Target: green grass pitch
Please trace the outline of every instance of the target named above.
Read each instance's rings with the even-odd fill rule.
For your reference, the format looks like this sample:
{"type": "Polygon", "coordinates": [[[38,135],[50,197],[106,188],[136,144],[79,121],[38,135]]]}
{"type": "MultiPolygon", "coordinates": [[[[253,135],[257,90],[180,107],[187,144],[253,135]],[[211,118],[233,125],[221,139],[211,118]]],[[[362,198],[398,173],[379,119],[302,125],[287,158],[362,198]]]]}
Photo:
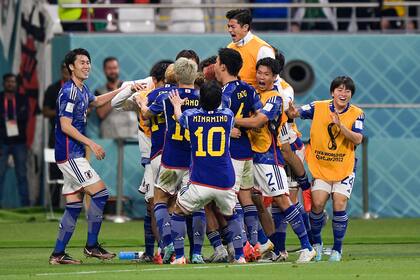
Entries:
{"type": "MultiPolygon", "coordinates": [[[[323,262],[300,265],[292,263],[298,256],[292,253],[289,261],[285,263],[236,265],[218,264],[176,266],[164,265],[147,265],[117,260],[103,262],[93,259],[85,259],[82,254],[87,229],[85,220],[79,219],[77,228],[69,245],[68,252],[74,257],[82,259],[84,263],[79,266],[52,266],[48,264],[48,259],[55,241],[58,222],[49,222],[45,220],[45,214],[40,211],[12,211],[0,210],[0,279],[142,279],[179,279],[183,280],[192,279],[196,280],[203,279],[220,280],[229,279],[303,279],[307,280],[320,279],[381,279],[420,279],[420,219],[389,219],[367,220],[351,219],[344,244],[343,259],[342,263],[328,263],[327,258],[323,262]]],[[[105,244],[104,246],[114,252],[143,250],[143,228],[141,220],[123,224],[114,224],[106,221],[103,225],[100,240],[105,244]]],[[[287,243],[288,250],[298,248],[298,241],[289,229],[287,243]]],[[[332,243],[331,225],[329,222],[324,231],[324,242],[327,247],[332,243]]],[[[212,252],[207,242],[204,249],[205,256],[212,252]]]]}

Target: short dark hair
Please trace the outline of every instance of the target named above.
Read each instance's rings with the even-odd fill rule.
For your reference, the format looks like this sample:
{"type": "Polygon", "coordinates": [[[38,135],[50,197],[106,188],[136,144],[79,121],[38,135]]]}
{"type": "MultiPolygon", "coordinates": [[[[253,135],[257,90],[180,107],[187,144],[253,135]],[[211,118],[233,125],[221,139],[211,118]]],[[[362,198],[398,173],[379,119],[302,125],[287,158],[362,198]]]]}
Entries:
{"type": "Polygon", "coordinates": [[[219,84],[215,81],[209,81],[200,86],[200,92],[200,100],[199,98],[200,105],[203,109],[207,111],[211,111],[215,110],[220,106],[222,98],[222,90],[219,84]]]}
{"type": "Polygon", "coordinates": [[[199,67],[199,71],[200,71],[204,70],[202,69],[216,63],[217,56],[213,56],[209,57],[205,59],[201,62],[200,61],[199,67]]]}
{"type": "Polygon", "coordinates": [[[12,77],[16,79],[17,77],[15,74],[11,73],[7,73],[3,75],[3,82],[7,81],[5,80],[11,78],[12,78],[12,77]]]}
{"type": "Polygon", "coordinates": [[[220,48],[218,52],[219,59],[220,63],[225,65],[229,74],[233,76],[237,76],[239,72],[243,65],[243,61],[241,56],[239,52],[233,49],[227,48],[220,48]]]}
{"type": "Polygon", "coordinates": [[[115,61],[119,62],[117,58],[112,56],[108,56],[110,57],[106,57],[103,61],[103,68],[105,68],[105,67],[108,62],[115,61]]]}
{"type": "Polygon", "coordinates": [[[283,69],[285,64],[285,58],[282,52],[277,49],[278,48],[272,47],[274,51],[275,57],[275,59],[279,62],[280,66],[280,72],[284,70],[283,69]]]}
{"type": "Polygon", "coordinates": [[[72,73],[72,72],[69,66],[69,65],[74,64],[77,55],[84,55],[88,57],[89,61],[91,61],[90,55],[88,51],[86,49],[80,48],[76,48],[67,53],[65,57],[64,61],[68,70],[71,75],[72,73]]]}
{"type": "Polygon", "coordinates": [[[252,18],[251,13],[249,10],[245,9],[232,9],[234,10],[230,10],[226,13],[226,17],[228,20],[235,19],[236,19],[239,25],[243,26],[243,25],[247,24],[249,25],[249,29],[251,28],[252,18]]]}
{"type": "Polygon", "coordinates": [[[354,82],[350,77],[346,76],[337,76],[331,83],[330,88],[330,92],[331,94],[334,90],[342,85],[347,89],[351,91],[351,96],[353,96],[356,90],[356,88],[354,82]]]}
{"type": "Polygon", "coordinates": [[[174,62],[171,60],[161,60],[154,64],[150,71],[150,76],[155,78],[158,82],[165,80],[165,73],[168,66],[174,62]]]}
{"type": "Polygon", "coordinates": [[[200,64],[200,60],[199,57],[195,51],[190,49],[183,49],[185,50],[181,50],[177,55],[175,60],[178,60],[178,58],[185,57],[183,58],[191,59],[195,60],[198,66],[200,64]]]}
{"type": "Polygon", "coordinates": [[[256,68],[258,71],[259,66],[265,66],[271,69],[273,75],[277,75],[280,74],[281,67],[280,66],[280,62],[275,59],[268,57],[260,59],[257,63],[256,68]]]}

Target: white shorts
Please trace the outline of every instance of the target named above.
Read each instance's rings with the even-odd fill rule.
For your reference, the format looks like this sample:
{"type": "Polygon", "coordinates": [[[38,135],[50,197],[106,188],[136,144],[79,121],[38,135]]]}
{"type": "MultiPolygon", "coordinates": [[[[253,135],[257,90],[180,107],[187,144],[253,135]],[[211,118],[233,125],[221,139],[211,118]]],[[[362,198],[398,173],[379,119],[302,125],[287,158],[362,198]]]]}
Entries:
{"type": "Polygon", "coordinates": [[[139,147],[141,158],[148,158],[150,157],[151,147],[151,139],[143,132],[139,130],[138,131],[138,139],[139,147]]]}
{"type": "MultiPolygon", "coordinates": [[[[295,190],[296,191],[299,187],[299,185],[296,180],[294,176],[291,171],[291,170],[287,165],[286,167],[286,172],[288,180],[289,189],[291,190],[295,190]]],[[[294,152],[302,162],[303,164],[304,160],[305,147],[303,145],[302,149],[298,150],[297,150],[294,152]]]]}
{"type": "Polygon", "coordinates": [[[253,161],[251,160],[238,160],[232,159],[232,163],[234,168],[235,174],[236,179],[235,180],[235,184],[234,189],[237,193],[240,189],[247,190],[253,188],[253,161]]]}
{"type": "Polygon", "coordinates": [[[161,161],[161,155],[160,155],[156,157],[150,162],[150,164],[145,165],[144,175],[142,183],[139,189],[139,192],[145,195],[145,201],[148,203],[150,199],[154,197],[154,186],[157,184],[158,180],[159,173],[161,161]]]}
{"type": "Polygon", "coordinates": [[[254,175],[256,188],[266,196],[272,197],[281,195],[285,194],[289,195],[289,190],[287,181],[287,177],[284,169],[282,166],[266,164],[254,164],[254,175]]]}
{"type": "Polygon", "coordinates": [[[187,185],[189,181],[189,169],[170,169],[165,167],[161,165],[160,167],[158,180],[155,186],[165,192],[171,195],[175,195],[181,186],[187,185]]]}
{"type": "Polygon", "coordinates": [[[278,136],[279,139],[281,144],[290,144],[290,140],[291,140],[289,133],[289,131],[287,123],[286,123],[284,124],[283,124],[280,130],[280,132],[278,136]]]}
{"type": "Polygon", "coordinates": [[[57,164],[59,168],[63,174],[64,182],[62,192],[63,195],[68,195],[73,194],[79,191],[83,188],[91,185],[101,180],[99,176],[89,163],[86,158],[78,158],[74,159],[70,159],[65,162],[57,164]]]}
{"type": "Polygon", "coordinates": [[[236,194],[233,188],[224,190],[225,189],[219,189],[192,184],[187,184],[178,192],[177,203],[184,212],[185,214],[189,214],[193,212],[201,209],[210,202],[214,201],[216,205],[220,210],[223,215],[227,216],[231,216],[235,207],[236,203],[236,194]]]}
{"type": "Polygon", "coordinates": [[[327,192],[328,194],[335,193],[339,193],[347,197],[348,198],[350,198],[355,178],[355,174],[354,172],[348,176],[341,181],[326,181],[319,179],[315,179],[313,185],[311,189],[312,193],[314,191],[321,190],[327,192]]]}
{"type": "Polygon", "coordinates": [[[141,183],[139,187],[139,192],[145,195],[145,201],[149,203],[149,199],[154,197],[154,183],[155,185],[152,169],[151,164],[146,164],[144,168],[144,175],[141,183]]]}

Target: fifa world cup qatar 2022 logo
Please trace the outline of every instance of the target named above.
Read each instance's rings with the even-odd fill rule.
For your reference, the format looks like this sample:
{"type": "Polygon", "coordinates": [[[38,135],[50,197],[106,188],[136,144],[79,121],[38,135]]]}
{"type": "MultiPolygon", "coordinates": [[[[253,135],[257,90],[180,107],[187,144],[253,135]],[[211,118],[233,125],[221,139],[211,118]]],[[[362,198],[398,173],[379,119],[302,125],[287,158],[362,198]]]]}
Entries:
{"type": "Polygon", "coordinates": [[[340,133],[340,129],[338,125],[334,123],[330,123],[327,128],[328,134],[330,139],[328,143],[328,148],[331,150],[336,150],[337,148],[336,138],[337,138],[340,133]]]}

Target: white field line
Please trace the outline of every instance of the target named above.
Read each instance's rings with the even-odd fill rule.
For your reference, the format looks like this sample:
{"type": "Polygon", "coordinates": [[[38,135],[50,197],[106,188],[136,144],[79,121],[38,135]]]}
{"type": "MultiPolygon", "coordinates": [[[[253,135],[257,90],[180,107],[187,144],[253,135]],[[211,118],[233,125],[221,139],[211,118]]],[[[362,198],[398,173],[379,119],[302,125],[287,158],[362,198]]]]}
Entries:
{"type": "Polygon", "coordinates": [[[113,273],[136,272],[164,271],[179,270],[209,269],[222,268],[228,267],[231,268],[236,268],[251,267],[260,266],[277,265],[294,264],[291,262],[284,262],[280,263],[257,263],[238,265],[227,265],[229,264],[224,265],[204,266],[199,266],[189,265],[181,267],[158,267],[154,268],[136,269],[115,270],[87,271],[70,272],[52,273],[43,273],[35,274],[35,276],[50,276],[73,275],[81,275],[96,274],[113,273]]]}

